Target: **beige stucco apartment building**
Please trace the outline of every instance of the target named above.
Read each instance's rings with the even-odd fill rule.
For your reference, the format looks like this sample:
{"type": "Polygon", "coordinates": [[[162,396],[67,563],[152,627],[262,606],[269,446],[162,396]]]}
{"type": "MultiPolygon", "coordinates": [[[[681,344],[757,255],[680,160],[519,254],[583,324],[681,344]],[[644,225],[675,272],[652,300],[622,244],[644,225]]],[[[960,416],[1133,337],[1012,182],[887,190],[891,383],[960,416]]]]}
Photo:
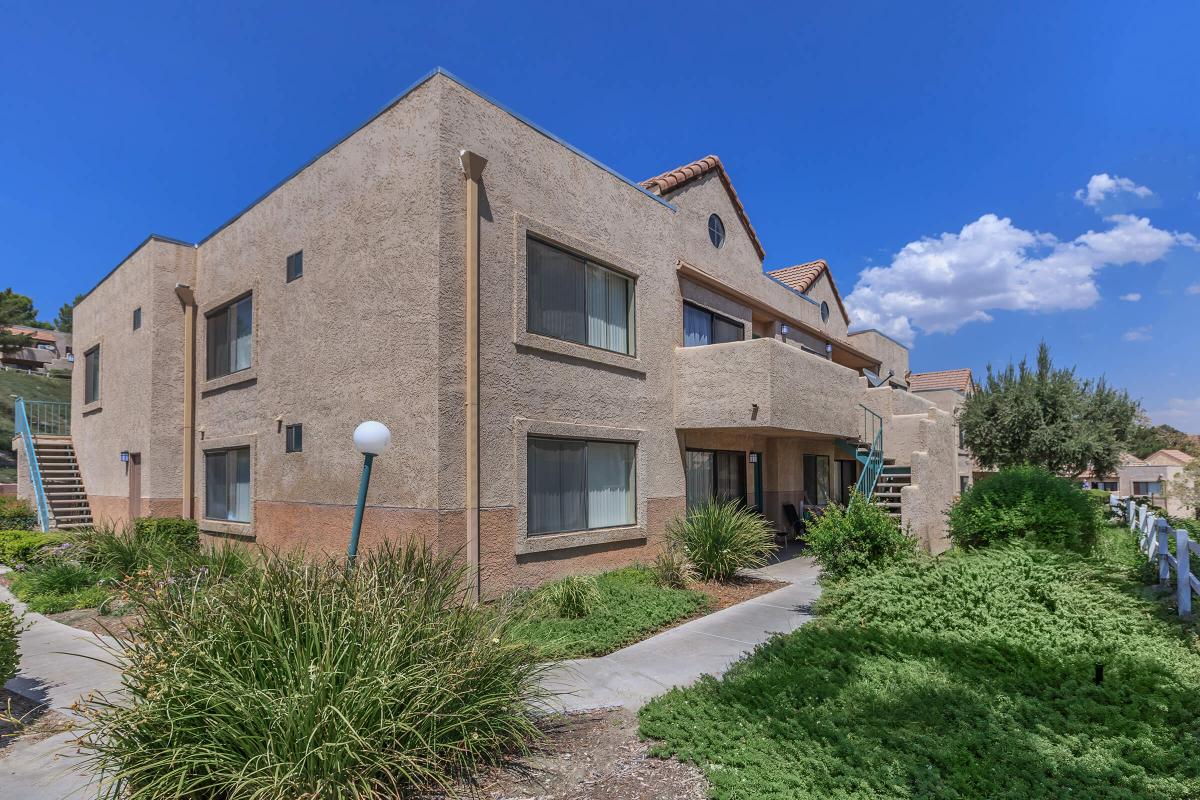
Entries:
{"type": "Polygon", "coordinates": [[[961,494],[978,478],[987,474],[975,461],[965,446],[961,427],[958,422],[961,410],[967,399],[976,389],[971,370],[967,368],[954,369],[910,374],[908,378],[908,387],[911,392],[933,403],[953,417],[953,434],[957,449],[955,477],[957,492],[961,494]]]}
{"type": "Polygon", "coordinates": [[[946,547],[944,513],[956,492],[958,451],[951,414],[905,388],[908,352],[876,331],[855,332],[824,262],[764,272],[764,250],[721,162],[711,156],[636,185],[438,70],[197,245],[152,235],[75,307],[75,350],[85,369],[75,369],[72,436],[93,517],[118,522],[140,514],[194,515],[204,531],[286,547],[339,550],[346,546],[361,464],[350,434],[363,419],[382,420],[393,432],[392,448],[375,460],[362,545],[412,534],[479,565],[484,593],[651,558],[667,522],[707,495],[740,496],[786,529],[785,506],[845,499],[879,418],[893,509],[927,549],[946,547]]]}

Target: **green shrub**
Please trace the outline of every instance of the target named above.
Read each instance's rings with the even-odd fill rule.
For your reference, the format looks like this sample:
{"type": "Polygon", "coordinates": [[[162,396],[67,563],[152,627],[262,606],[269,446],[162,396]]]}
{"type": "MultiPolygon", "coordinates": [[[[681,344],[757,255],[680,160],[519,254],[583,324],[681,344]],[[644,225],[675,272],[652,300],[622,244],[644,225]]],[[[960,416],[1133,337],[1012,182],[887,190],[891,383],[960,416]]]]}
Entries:
{"type": "Polygon", "coordinates": [[[665,588],[657,584],[651,569],[633,566],[602,573],[594,577],[601,599],[591,614],[575,619],[565,618],[552,613],[536,601],[536,593],[528,595],[513,635],[536,646],[540,660],[548,660],[603,655],[638,641],[670,624],[686,619],[709,606],[712,600],[705,594],[694,590],[665,588]]]}
{"type": "Polygon", "coordinates": [[[557,616],[568,619],[579,619],[593,612],[602,601],[595,577],[576,575],[557,580],[538,589],[536,595],[538,602],[557,616]]]}
{"type": "Polygon", "coordinates": [[[1093,504],[1099,514],[1103,518],[1108,516],[1112,491],[1097,489],[1087,489],[1083,492],[1093,504]]]}
{"type": "Polygon", "coordinates": [[[950,533],[952,541],[959,546],[980,547],[1011,539],[1029,538],[1041,544],[1088,551],[1094,543],[1099,522],[1093,503],[1075,483],[1033,465],[1005,469],[968,489],[950,510],[950,533]]]}
{"type": "Polygon", "coordinates": [[[141,520],[121,528],[110,526],[98,526],[75,535],[72,540],[80,551],[77,557],[102,570],[114,573],[119,576],[130,576],[144,570],[185,569],[192,565],[200,555],[198,543],[183,533],[175,535],[186,527],[158,526],[158,520],[141,520]]]}
{"type": "Polygon", "coordinates": [[[116,655],[125,667],[120,702],[97,701],[87,706],[88,729],[84,743],[102,779],[101,789],[130,800],[167,797],[347,798],[406,797],[428,788],[446,788],[472,769],[523,752],[537,730],[531,707],[542,698],[533,648],[512,638],[506,608],[465,603],[466,572],[450,558],[435,557],[429,549],[411,543],[401,549],[385,545],[361,556],[353,570],[336,560],[316,561],[273,554],[239,580],[221,582],[196,592],[194,583],[179,580],[132,593],[142,633],[116,655]]]}
{"type": "Polygon", "coordinates": [[[13,594],[27,605],[30,611],[46,614],[81,608],[97,608],[112,596],[112,588],[100,585],[106,576],[79,562],[60,557],[52,557],[39,564],[31,565],[17,574],[12,583],[13,594]]]}
{"type": "Polygon", "coordinates": [[[61,534],[53,533],[43,533],[33,530],[0,530],[0,563],[12,566],[19,564],[33,563],[39,560],[40,554],[45,548],[61,545],[67,538],[61,534]]]}
{"type": "Polygon", "coordinates": [[[827,506],[824,513],[808,523],[806,544],[821,568],[824,575],[835,580],[870,571],[912,558],[916,550],[916,541],[902,531],[896,521],[886,510],[854,491],[846,508],[834,504],[827,506]]]}
{"type": "Polygon", "coordinates": [[[656,582],[659,586],[675,589],[683,589],[696,578],[696,570],[687,557],[679,548],[667,546],[656,557],[650,568],[656,582]]]}
{"type": "Polygon", "coordinates": [[[12,606],[5,602],[0,602],[0,687],[16,674],[19,661],[19,654],[17,644],[18,622],[16,613],[12,606]]]}
{"type": "Polygon", "coordinates": [[[0,530],[35,530],[38,526],[38,519],[36,511],[25,501],[10,497],[0,497],[0,530]]]}
{"type": "Polygon", "coordinates": [[[134,531],[137,536],[143,538],[155,538],[171,543],[180,550],[187,551],[198,551],[200,545],[198,525],[195,520],[178,517],[144,517],[134,520],[134,531]]]}
{"type": "Polygon", "coordinates": [[[668,546],[679,549],[695,567],[699,575],[705,579],[729,580],[740,570],[764,567],[775,548],[773,530],[764,517],[737,501],[722,501],[711,500],[690,510],[682,517],[672,520],[667,527],[668,546]]]}

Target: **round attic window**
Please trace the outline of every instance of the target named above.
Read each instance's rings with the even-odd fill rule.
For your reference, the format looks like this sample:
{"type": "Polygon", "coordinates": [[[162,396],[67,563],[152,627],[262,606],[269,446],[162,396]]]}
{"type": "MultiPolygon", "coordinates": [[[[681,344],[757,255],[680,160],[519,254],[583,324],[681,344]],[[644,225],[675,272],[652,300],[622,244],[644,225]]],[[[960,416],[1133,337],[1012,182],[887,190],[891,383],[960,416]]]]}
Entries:
{"type": "Polygon", "coordinates": [[[720,248],[725,240],[725,228],[723,222],[719,216],[715,213],[710,215],[708,222],[708,232],[710,240],[715,248],[720,248]]]}
{"type": "Polygon", "coordinates": [[[829,306],[827,302],[822,302],[820,308],[820,313],[822,322],[827,322],[829,315],[830,311],[829,306]]]}

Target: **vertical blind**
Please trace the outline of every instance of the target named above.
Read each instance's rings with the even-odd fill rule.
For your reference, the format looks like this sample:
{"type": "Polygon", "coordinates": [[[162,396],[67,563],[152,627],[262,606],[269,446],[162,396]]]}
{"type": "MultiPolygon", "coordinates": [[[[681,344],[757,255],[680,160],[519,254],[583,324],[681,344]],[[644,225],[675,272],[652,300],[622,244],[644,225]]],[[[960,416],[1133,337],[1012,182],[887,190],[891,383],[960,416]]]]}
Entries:
{"type": "Polygon", "coordinates": [[[744,340],[744,326],[740,323],[729,320],[689,303],[684,303],[684,346],[688,347],[739,341],[744,340]]]}
{"type": "Polygon", "coordinates": [[[702,505],[712,498],[715,485],[714,460],[715,454],[710,451],[700,451],[688,450],[685,454],[685,484],[686,506],[689,510],[696,506],[702,505]]]}
{"type": "Polygon", "coordinates": [[[685,453],[685,485],[686,507],[690,509],[703,504],[714,497],[722,501],[734,500],[747,501],[746,466],[746,453],[737,451],[688,450],[685,453]]]}
{"type": "Polygon", "coordinates": [[[627,443],[571,440],[530,437],[528,441],[527,483],[528,531],[533,534],[573,531],[636,524],[636,506],[635,445],[627,443]]]}
{"type": "Polygon", "coordinates": [[[212,519],[245,522],[250,521],[250,460],[249,447],[227,450],[205,452],[205,517],[212,519]]]}
{"type": "Polygon", "coordinates": [[[628,354],[632,349],[630,310],[633,287],[629,279],[615,272],[530,238],[527,242],[528,264],[528,327],[531,332],[628,354]]]}
{"type": "Polygon", "coordinates": [[[251,364],[252,323],[253,319],[252,298],[248,296],[208,316],[207,321],[207,377],[211,379],[249,368],[251,364]]]}

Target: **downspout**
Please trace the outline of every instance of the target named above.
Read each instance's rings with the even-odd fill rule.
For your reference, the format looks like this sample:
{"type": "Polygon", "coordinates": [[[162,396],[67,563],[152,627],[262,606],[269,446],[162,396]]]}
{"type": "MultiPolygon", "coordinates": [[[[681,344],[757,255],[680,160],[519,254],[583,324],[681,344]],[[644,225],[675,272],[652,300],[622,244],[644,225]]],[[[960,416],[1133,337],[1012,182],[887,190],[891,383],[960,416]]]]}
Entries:
{"type": "Polygon", "coordinates": [[[480,182],[487,160],[472,152],[463,149],[460,153],[461,166],[466,179],[465,272],[466,276],[465,315],[466,372],[465,377],[466,535],[466,557],[469,580],[468,594],[471,602],[477,602],[480,595],[480,532],[479,445],[479,272],[480,182]]]}
{"type": "Polygon", "coordinates": [[[182,516],[186,519],[194,518],[195,422],[195,395],[194,391],[196,338],[196,304],[193,290],[190,286],[180,283],[175,286],[175,293],[182,303],[184,311],[183,331],[183,479],[182,516]]]}

